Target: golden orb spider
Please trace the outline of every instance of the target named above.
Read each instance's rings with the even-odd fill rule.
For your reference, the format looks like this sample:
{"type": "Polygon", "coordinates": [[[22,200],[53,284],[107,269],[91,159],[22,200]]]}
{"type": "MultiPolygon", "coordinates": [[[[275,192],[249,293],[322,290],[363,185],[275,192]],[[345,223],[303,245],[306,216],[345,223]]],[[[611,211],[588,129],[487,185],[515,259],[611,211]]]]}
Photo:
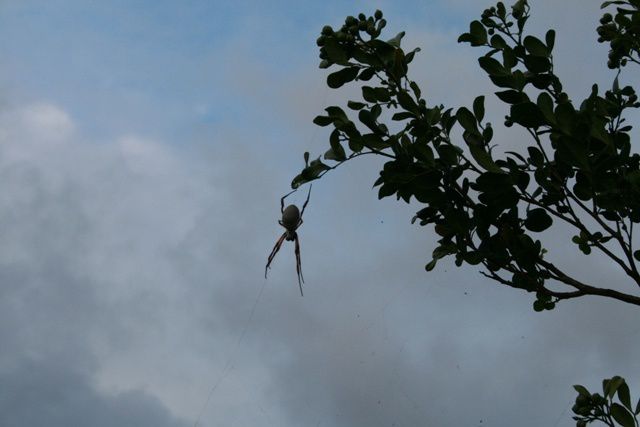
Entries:
{"type": "Polygon", "coordinates": [[[281,207],[282,219],[277,222],[286,230],[277,241],[268,258],[265,268],[265,280],[267,277],[267,273],[271,263],[285,240],[295,242],[295,247],[296,265],[298,280],[301,296],[303,296],[302,284],[305,282],[301,271],[300,246],[298,236],[296,231],[303,223],[302,216],[309,201],[311,189],[310,185],[308,194],[301,211],[294,204],[288,205],[285,209],[284,204],[284,199],[293,193],[298,190],[296,189],[290,192],[281,198],[281,207]]]}

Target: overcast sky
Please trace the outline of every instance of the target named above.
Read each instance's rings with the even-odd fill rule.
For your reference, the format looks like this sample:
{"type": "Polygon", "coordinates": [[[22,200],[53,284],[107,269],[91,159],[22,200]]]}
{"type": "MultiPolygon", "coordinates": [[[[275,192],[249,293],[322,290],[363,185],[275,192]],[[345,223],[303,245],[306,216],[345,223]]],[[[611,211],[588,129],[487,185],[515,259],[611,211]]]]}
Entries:
{"type": "MultiPolygon", "coordinates": [[[[292,243],[285,242],[265,282],[263,275],[266,258],[279,235],[279,200],[302,165],[302,152],[323,153],[327,147],[327,129],[315,129],[312,120],[327,105],[346,102],[346,92],[324,89],[325,72],[318,69],[316,37],[324,24],[340,25],[346,15],[384,10],[390,37],[406,29],[405,47],[423,47],[411,69],[429,102],[458,107],[493,89],[475,60],[482,52],[455,41],[490,3],[483,1],[291,1],[3,0],[0,11],[0,426],[183,427],[299,426],[336,427],[429,426],[572,426],[573,383],[597,389],[602,378],[619,374],[629,379],[636,400],[640,393],[639,308],[591,297],[562,303],[552,312],[534,313],[532,296],[486,280],[473,268],[457,268],[447,261],[428,274],[424,269],[436,241],[432,231],[409,223],[418,206],[378,199],[371,187],[382,161],[365,159],[333,172],[315,184],[300,232],[305,298],[299,296],[292,243]]],[[[606,49],[595,42],[600,0],[534,1],[530,30],[540,36],[550,27],[556,28],[556,69],[572,97],[583,100],[593,82],[609,88],[614,75],[606,69],[606,49]]],[[[551,257],[589,283],[635,291],[606,259],[580,256],[561,229],[543,242],[551,257]]],[[[506,110],[489,96],[488,114],[499,131],[506,110]]],[[[497,141],[515,146],[526,137],[512,130],[497,135],[497,141]]],[[[621,75],[624,82],[633,82],[637,67],[621,75]]],[[[306,194],[298,191],[290,200],[300,205],[306,194]]]]}

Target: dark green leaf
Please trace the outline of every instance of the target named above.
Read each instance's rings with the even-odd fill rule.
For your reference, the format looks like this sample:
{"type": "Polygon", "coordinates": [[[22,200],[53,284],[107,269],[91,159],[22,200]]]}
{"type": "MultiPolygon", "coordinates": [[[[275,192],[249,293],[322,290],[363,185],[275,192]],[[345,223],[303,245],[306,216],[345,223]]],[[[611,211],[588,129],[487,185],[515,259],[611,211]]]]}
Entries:
{"type": "Polygon", "coordinates": [[[369,148],[378,150],[386,148],[389,146],[379,135],[373,133],[369,133],[362,136],[362,142],[365,146],[369,148]]]}
{"type": "Polygon", "coordinates": [[[405,63],[408,64],[412,61],[416,53],[421,51],[421,49],[419,48],[415,48],[415,49],[405,55],[405,63]]]}
{"type": "MultiPolygon", "coordinates": [[[[333,160],[342,161],[346,160],[346,154],[340,142],[339,137],[340,133],[336,128],[330,136],[330,144],[333,155],[333,160]]],[[[325,158],[327,158],[326,155],[325,153],[325,158]]]]}
{"type": "Polygon", "coordinates": [[[535,37],[530,35],[524,38],[523,44],[526,49],[531,55],[538,56],[547,57],[549,54],[549,50],[545,44],[541,41],[535,37]]]}
{"type": "Polygon", "coordinates": [[[397,190],[395,187],[387,183],[384,183],[380,188],[378,194],[378,198],[380,199],[393,195],[397,190]]]}
{"type": "Polygon", "coordinates": [[[387,42],[388,44],[397,48],[399,48],[401,43],[402,38],[404,37],[405,33],[404,31],[401,32],[396,35],[396,36],[391,39],[387,40],[387,42]]]}
{"type": "Polygon", "coordinates": [[[543,208],[536,208],[531,210],[527,213],[527,217],[524,223],[525,227],[529,230],[535,232],[541,232],[545,230],[551,226],[553,221],[552,219],[543,208]]]}
{"type": "Polygon", "coordinates": [[[551,123],[555,122],[555,117],[553,107],[553,101],[550,95],[545,92],[541,92],[537,99],[537,104],[540,110],[547,121],[551,123]]]}
{"type": "Polygon", "coordinates": [[[518,91],[514,90],[504,90],[506,91],[496,92],[495,95],[504,102],[510,104],[516,104],[525,102],[529,101],[528,96],[523,92],[518,91]]]}
{"type": "Polygon", "coordinates": [[[375,87],[374,90],[376,99],[381,102],[387,102],[390,100],[390,96],[389,92],[386,88],[382,87],[375,87]]]}
{"type": "Polygon", "coordinates": [[[630,411],[632,411],[632,409],[629,389],[628,385],[623,381],[618,388],[618,397],[621,403],[630,411]]]}
{"type": "Polygon", "coordinates": [[[640,250],[636,250],[635,252],[634,250],[633,257],[637,260],[635,261],[640,261],[640,250]]]}
{"type": "Polygon", "coordinates": [[[332,73],[327,76],[327,85],[332,88],[336,89],[344,85],[345,83],[353,81],[357,76],[359,71],[359,67],[347,67],[349,68],[344,68],[336,72],[332,73]]]}
{"type": "Polygon", "coordinates": [[[584,386],[580,385],[574,385],[573,388],[582,396],[589,397],[590,399],[591,394],[584,386]]]}
{"type": "Polygon", "coordinates": [[[331,38],[327,40],[327,41],[324,47],[325,52],[327,53],[328,59],[334,63],[341,64],[347,64],[349,58],[344,47],[340,45],[336,39],[331,38]]]}
{"type": "Polygon", "coordinates": [[[370,129],[375,133],[381,132],[378,126],[379,125],[377,125],[373,116],[369,110],[364,109],[359,111],[359,120],[370,129]]]}
{"type": "Polygon", "coordinates": [[[507,47],[503,51],[503,61],[504,67],[508,70],[509,70],[518,64],[518,60],[513,50],[513,49],[507,47]]]}
{"type": "Polygon", "coordinates": [[[400,89],[397,95],[398,102],[404,109],[411,112],[416,113],[418,112],[418,106],[409,94],[409,93],[401,89],[400,89]]]}
{"type": "Polygon", "coordinates": [[[363,98],[368,102],[372,102],[373,103],[377,102],[377,98],[376,96],[375,89],[371,87],[367,86],[363,86],[362,89],[363,98]]]}
{"type": "Polygon", "coordinates": [[[363,70],[362,70],[359,75],[358,74],[357,80],[363,81],[367,81],[371,79],[375,74],[375,69],[373,68],[367,68],[363,70]]]}
{"type": "Polygon", "coordinates": [[[397,121],[398,121],[415,118],[416,117],[415,114],[408,112],[398,112],[400,113],[396,113],[392,116],[392,120],[397,121]]]}
{"type": "Polygon", "coordinates": [[[495,163],[491,157],[491,155],[486,151],[484,147],[477,145],[469,145],[470,152],[472,156],[481,167],[488,171],[497,173],[501,173],[502,171],[495,163]]]}
{"type": "Polygon", "coordinates": [[[416,99],[420,99],[421,95],[421,91],[418,85],[413,81],[411,81],[410,84],[411,89],[412,89],[416,97],[416,99]]]}
{"type": "Polygon", "coordinates": [[[607,385],[607,389],[605,392],[605,397],[612,398],[613,398],[620,385],[624,383],[624,379],[622,377],[618,376],[614,376],[614,377],[610,379],[607,385]]]}
{"type": "Polygon", "coordinates": [[[477,121],[480,122],[483,120],[485,111],[484,106],[484,96],[479,96],[474,100],[473,105],[473,111],[477,121]]]}
{"type": "Polygon", "coordinates": [[[527,148],[530,157],[530,161],[533,166],[539,167],[543,165],[544,161],[544,157],[542,152],[536,147],[531,146],[527,148]]]}
{"type": "Polygon", "coordinates": [[[319,126],[323,127],[333,123],[334,119],[330,117],[326,116],[316,116],[313,121],[313,123],[319,126]]]}
{"type": "Polygon", "coordinates": [[[478,60],[480,67],[486,72],[491,75],[504,75],[508,74],[506,70],[501,63],[497,60],[493,58],[485,56],[481,56],[478,60]]]}
{"type": "Polygon", "coordinates": [[[329,117],[333,118],[335,123],[337,121],[343,122],[347,122],[349,121],[347,116],[345,112],[340,107],[334,106],[330,106],[325,108],[325,110],[329,115],[329,117]]]}
{"type": "Polygon", "coordinates": [[[635,427],[635,422],[632,414],[628,411],[621,405],[617,403],[613,403],[611,406],[611,414],[615,421],[624,427],[635,427]]]}
{"type": "Polygon", "coordinates": [[[546,121],[537,105],[531,102],[524,102],[526,103],[516,104],[511,106],[510,117],[512,121],[519,124],[524,127],[531,128],[537,128],[546,124],[546,121]]]}
{"type": "MultiPolygon", "coordinates": [[[[548,58],[544,57],[537,56],[531,55],[526,55],[524,59],[524,63],[526,68],[533,73],[545,73],[549,71],[551,67],[551,63],[548,58]]],[[[541,86],[546,87],[546,84],[540,83],[541,86]]]]}
{"type": "Polygon", "coordinates": [[[467,42],[472,42],[474,41],[474,37],[469,33],[462,33],[457,40],[458,43],[467,42]]]}
{"type": "Polygon", "coordinates": [[[500,35],[496,34],[491,37],[490,42],[491,46],[496,49],[503,49],[507,47],[507,43],[505,41],[500,35]]]}
{"type": "Polygon", "coordinates": [[[347,105],[350,109],[355,110],[359,110],[365,107],[366,105],[366,104],[359,102],[352,101],[348,101],[347,105]]]}
{"type": "Polygon", "coordinates": [[[552,51],[555,43],[555,32],[553,29],[549,29],[551,30],[548,30],[545,36],[546,45],[547,45],[549,52],[552,51]]]}
{"type": "Polygon", "coordinates": [[[466,107],[462,107],[458,109],[456,115],[456,119],[466,131],[473,133],[479,134],[476,119],[473,114],[466,107]]]}
{"type": "Polygon", "coordinates": [[[470,23],[470,34],[473,36],[474,40],[472,43],[472,46],[479,45],[483,45],[487,43],[487,34],[486,30],[480,21],[475,20],[470,23]]]}

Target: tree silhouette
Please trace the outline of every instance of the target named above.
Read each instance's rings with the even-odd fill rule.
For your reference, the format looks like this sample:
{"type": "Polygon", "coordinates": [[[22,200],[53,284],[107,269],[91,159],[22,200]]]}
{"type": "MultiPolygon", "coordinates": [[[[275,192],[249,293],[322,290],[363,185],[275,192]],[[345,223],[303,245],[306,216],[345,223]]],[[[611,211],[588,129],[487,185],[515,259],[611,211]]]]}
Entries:
{"type": "MultiPolygon", "coordinates": [[[[640,107],[634,87],[621,85],[618,76],[623,66],[640,63],[640,0],[606,1],[601,7],[616,6],[615,17],[605,12],[597,29],[600,43],[609,43],[608,68],[617,70],[610,89],[603,92],[594,84],[589,95],[579,103],[571,101],[554,69],[554,29],[539,38],[523,32],[531,10],[526,0],[517,0],[509,10],[501,2],[485,11],[457,41],[488,50],[477,62],[498,90],[495,95],[510,108],[503,124],[521,128],[529,141],[524,150],[498,153],[492,144],[494,129],[485,119],[484,95],[476,97],[471,107],[450,108],[427,103],[418,84],[408,76],[409,66],[419,48],[406,52],[401,46],[404,31],[385,41],[379,38],[386,23],[381,10],[370,16],[347,17],[339,30],[325,25],[317,42],[320,49],[320,68],[338,67],[327,78],[327,86],[336,89],[350,82],[361,82],[361,99],[347,101],[348,113],[338,105],[325,108],[326,114],[313,119],[318,126],[332,126],[327,153],[309,163],[309,153],[304,153],[305,167],[291,182],[294,189],[361,155],[370,154],[388,158],[375,182],[379,198],[395,195],[408,203],[412,198],[425,206],[412,218],[423,226],[432,225],[440,239],[425,269],[432,270],[439,259],[454,255],[456,265],[478,265],[485,276],[501,284],[536,294],[533,306],[535,311],[551,310],[560,301],[592,294],[640,306],[640,275],[636,263],[640,258],[640,249],[633,248],[634,225],[640,222],[640,155],[631,151],[630,125],[625,122],[626,109],[640,107]],[[575,231],[572,241],[583,254],[598,252],[612,261],[629,277],[629,288],[622,291],[579,280],[547,258],[540,234],[563,222],[575,231]],[[451,139],[453,126],[462,127],[462,142],[451,139]]],[[[627,384],[618,376],[603,383],[604,396],[589,393],[583,386],[575,386],[578,393],[574,410],[579,427],[597,419],[611,425],[636,426],[640,403],[632,409],[627,384]],[[620,403],[612,402],[616,392],[620,403]]]]}

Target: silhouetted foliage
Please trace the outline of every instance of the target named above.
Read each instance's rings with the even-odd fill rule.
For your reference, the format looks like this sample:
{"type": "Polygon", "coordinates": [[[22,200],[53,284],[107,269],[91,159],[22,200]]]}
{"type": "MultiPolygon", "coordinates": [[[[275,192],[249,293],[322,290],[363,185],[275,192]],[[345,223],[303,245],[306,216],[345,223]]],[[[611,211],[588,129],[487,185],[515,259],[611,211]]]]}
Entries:
{"type": "MultiPolygon", "coordinates": [[[[601,8],[616,6],[615,15],[605,12],[597,29],[599,43],[609,43],[608,67],[617,71],[610,89],[603,92],[594,84],[589,95],[577,105],[570,99],[554,69],[555,30],[548,30],[542,38],[523,33],[531,12],[527,0],[519,0],[508,10],[502,2],[484,12],[457,41],[488,50],[477,62],[498,90],[494,95],[509,107],[504,126],[519,126],[531,139],[521,150],[496,153],[491,123],[485,120],[484,95],[476,97],[471,107],[450,108],[427,103],[418,84],[408,76],[409,65],[420,48],[406,51],[400,46],[404,31],[385,41],[379,38],[386,23],[380,10],[372,16],[347,17],[339,30],[325,25],[317,42],[320,49],[320,68],[338,67],[327,78],[327,86],[336,89],[350,82],[361,82],[362,99],[347,101],[349,113],[339,106],[326,107],[326,114],[313,119],[318,126],[332,126],[328,151],[321,157],[309,162],[309,153],[304,153],[305,167],[292,183],[293,188],[323,176],[327,172],[361,155],[370,154],[388,157],[375,184],[380,198],[394,195],[408,203],[412,198],[425,205],[412,219],[423,226],[433,225],[440,240],[425,268],[432,271],[439,259],[454,255],[456,265],[468,264],[481,266],[482,274],[504,285],[535,293],[534,311],[552,310],[558,301],[588,295],[600,295],[640,306],[640,296],[579,281],[548,259],[539,234],[562,222],[576,229],[572,241],[584,255],[596,250],[613,261],[631,280],[632,286],[640,286],[640,274],[636,266],[640,253],[633,245],[634,224],[640,222],[640,155],[631,151],[630,127],[623,117],[627,109],[640,107],[634,87],[619,84],[620,69],[631,63],[640,64],[640,0],[606,1],[601,8]],[[453,126],[462,128],[462,142],[452,141],[453,126]],[[563,291],[548,285],[552,283],[564,285],[563,291]]],[[[603,395],[589,393],[583,386],[574,386],[578,394],[573,410],[578,427],[598,419],[608,425],[637,426],[640,402],[632,408],[627,384],[617,376],[603,382],[603,395]]]]}
{"type": "MultiPolygon", "coordinates": [[[[585,255],[597,250],[615,262],[638,287],[640,276],[636,265],[640,251],[633,248],[633,226],[640,221],[640,155],[631,152],[630,126],[625,123],[624,111],[640,106],[634,88],[620,85],[617,74],[610,89],[603,92],[594,84],[590,94],[576,108],[554,71],[553,52],[556,33],[551,29],[541,38],[523,33],[531,9],[525,0],[518,0],[509,10],[501,3],[484,11],[480,20],[471,22],[469,32],[462,34],[457,41],[489,50],[477,62],[499,90],[494,95],[509,107],[504,125],[521,127],[531,139],[521,150],[498,153],[493,144],[493,126],[485,120],[484,95],[477,96],[471,107],[454,109],[426,103],[418,84],[408,76],[409,65],[419,49],[405,51],[401,46],[404,31],[386,41],[379,38],[386,23],[380,10],[373,16],[347,17],[340,30],[325,26],[317,42],[320,47],[321,69],[335,66],[339,69],[327,76],[328,87],[339,88],[352,81],[362,82],[362,99],[348,101],[349,113],[339,106],[331,106],[313,121],[319,126],[333,126],[325,158],[309,162],[305,152],[305,167],[292,183],[293,188],[318,178],[330,170],[360,155],[373,154],[389,158],[375,184],[380,198],[394,195],[408,203],[412,198],[425,205],[412,219],[422,225],[433,225],[440,238],[425,269],[432,270],[439,259],[454,255],[456,266],[465,263],[484,267],[480,273],[502,284],[535,293],[534,310],[552,310],[558,301],[586,295],[600,295],[640,306],[640,296],[598,286],[577,279],[547,258],[540,234],[560,221],[575,228],[574,242],[585,255]],[[452,140],[453,126],[462,127],[462,142],[452,140]]],[[[622,67],[638,58],[638,1],[610,2],[621,5],[615,18],[606,13],[598,30],[601,42],[610,41],[609,67],[622,67]]]]}

